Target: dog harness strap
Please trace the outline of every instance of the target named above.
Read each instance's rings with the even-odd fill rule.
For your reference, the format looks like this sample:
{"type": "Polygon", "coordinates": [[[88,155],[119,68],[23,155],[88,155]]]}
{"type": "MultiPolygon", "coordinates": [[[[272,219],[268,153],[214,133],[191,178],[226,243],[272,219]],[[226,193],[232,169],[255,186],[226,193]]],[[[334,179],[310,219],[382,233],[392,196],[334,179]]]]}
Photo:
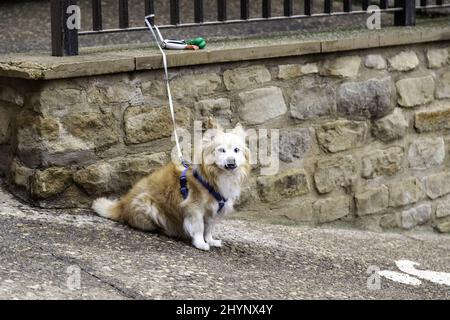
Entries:
{"type": "MultiPolygon", "coordinates": [[[[196,170],[194,170],[193,174],[196,179],[200,182],[217,201],[219,207],[217,212],[220,212],[224,206],[227,199],[223,198],[221,194],[214,189],[208,182],[204,180],[196,170]]],[[[186,163],[182,163],[185,167],[180,177],[180,191],[184,199],[188,198],[189,191],[187,185],[187,172],[189,168],[189,167],[186,163]]]]}
{"type": "Polygon", "coordinates": [[[208,182],[203,179],[197,171],[198,170],[194,170],[193,176],[203,185],[216,200],[217,201],[219,206],[218,211],[219,213],[224,206],[226,201],[228,201],[226,199],[222,197],[222,195],[213,188],[208,182]]]}
{"type": "Polygon", "coordinates": [[[188,168],[186,165],[185,168],[182,173],[180,179],[180,190],[184,200],[185,199],[189,196],[188,195],[187,180],[187,174],[188,168]]]}

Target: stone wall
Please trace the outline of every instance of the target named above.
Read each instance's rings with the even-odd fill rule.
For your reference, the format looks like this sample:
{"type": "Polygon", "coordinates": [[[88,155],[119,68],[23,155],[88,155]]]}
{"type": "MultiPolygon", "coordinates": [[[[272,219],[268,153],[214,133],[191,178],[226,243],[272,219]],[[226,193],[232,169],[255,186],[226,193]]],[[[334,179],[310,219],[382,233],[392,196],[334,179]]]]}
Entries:
{"type": "MultiPolygon", "coordinates": [[[[280,128],[280,172],[272,176],[260,176],[257,166],[239,204],[240,210],[258,212],[262,215],[275,215],[310,224],[347,223],[374,229],[397,228],[434,228],[442,232],[450,232],[450,75],[449,56],[450,42],[440,42],[416,45],[231,63],[170,69],[179,124],[189,129],[194,121],[213,115],[226,127],[241,122],[248,128],[280,128]]],[[[168,161],[173,145],[171,141],[171,125],[161,70],[57,80],[37,81],[0,78],[0,168],[12,192],[35,205],[51,208],[88,207],[93,198],[102,195],[120,195],[138,179],[168,161]]]]}

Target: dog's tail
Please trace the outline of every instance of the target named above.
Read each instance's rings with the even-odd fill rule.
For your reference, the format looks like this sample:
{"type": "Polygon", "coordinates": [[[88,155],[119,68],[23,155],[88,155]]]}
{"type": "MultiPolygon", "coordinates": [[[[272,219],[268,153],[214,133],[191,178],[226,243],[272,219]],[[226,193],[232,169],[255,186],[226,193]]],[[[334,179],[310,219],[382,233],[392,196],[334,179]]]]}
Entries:
{"type": "Polygon", "coordinates": [[[106,218],[117,221],[121,221],[121,213],[120,209],[118,205],[119,202],[116,200],[112,200],[105,198],[99,198],[94,201],[92,205],[92,209],[99,215],[106,218]]]}

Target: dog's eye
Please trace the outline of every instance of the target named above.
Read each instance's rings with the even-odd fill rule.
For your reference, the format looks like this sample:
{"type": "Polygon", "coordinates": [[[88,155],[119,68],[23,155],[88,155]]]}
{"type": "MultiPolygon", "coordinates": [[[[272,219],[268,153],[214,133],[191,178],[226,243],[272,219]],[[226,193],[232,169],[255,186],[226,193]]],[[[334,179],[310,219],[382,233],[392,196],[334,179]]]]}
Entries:
{"type": "Polygon", "coordinates": [[[218,151],[222,153],[225,153],[227,151],[223,148],[219,148],[218,151]]]}
{"type": "Polygon", "coordinates": [[[239,148],[235,148],[234,151],[236,153],[237,153],[241,150],[239,148]]]}

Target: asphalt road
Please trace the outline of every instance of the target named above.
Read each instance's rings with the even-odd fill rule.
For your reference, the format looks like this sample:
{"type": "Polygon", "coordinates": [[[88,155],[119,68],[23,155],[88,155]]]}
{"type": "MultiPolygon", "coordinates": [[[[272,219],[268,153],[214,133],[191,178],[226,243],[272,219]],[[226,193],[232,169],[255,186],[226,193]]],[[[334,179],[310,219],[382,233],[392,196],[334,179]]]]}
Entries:
{"type": "Polygon", "coordinates": [[[224,241],[224,247],[207,252],[200,251],[185,243],[154,234],[140,232],[95,216],[90,213],[33,209],[17,201],[4,191],[0,191],[0,299],[315,299],[450,299],[450,286],[423,280],[421,285],[407,285],[380,278],[380,287],[368,286],[368,267],[397,271],[395,260],[406,259],[419,263],[421,268],[441,272],[450,272],[450,236],[427,233],[374,233],[365,231],[284,226],[234,220],[223,221],[218,230],[218,237],[224,241]]]}

